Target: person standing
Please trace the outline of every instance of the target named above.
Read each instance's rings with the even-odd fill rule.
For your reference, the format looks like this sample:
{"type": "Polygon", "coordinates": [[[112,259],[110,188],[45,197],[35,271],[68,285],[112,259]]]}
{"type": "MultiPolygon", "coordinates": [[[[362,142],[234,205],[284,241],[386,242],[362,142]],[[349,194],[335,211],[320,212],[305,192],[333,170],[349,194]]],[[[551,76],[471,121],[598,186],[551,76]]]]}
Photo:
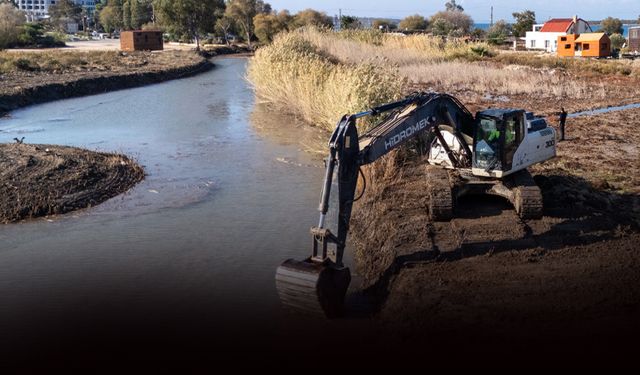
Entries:
{"type": "Polygon", "coordinates": [[[563,107],[561,107],[561,111],[559,116],[560,128],[560,141],[564,141],[565,139],[565,126],[567,115],[567,113],[563,107]]]}

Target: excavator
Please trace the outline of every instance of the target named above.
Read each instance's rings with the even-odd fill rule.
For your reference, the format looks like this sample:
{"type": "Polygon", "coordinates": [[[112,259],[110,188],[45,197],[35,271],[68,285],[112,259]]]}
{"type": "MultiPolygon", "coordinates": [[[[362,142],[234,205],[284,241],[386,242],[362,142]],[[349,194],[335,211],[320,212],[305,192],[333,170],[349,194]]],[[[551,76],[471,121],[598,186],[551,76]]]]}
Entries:
{"type": "Polygon", "coordinates": [[[432,221],[446,221],[453,218],[455,204],[458,198],[467,194],[490,194],[504,197],[512,203],[517,213],[523,220],[540,218],[542,214],[542,194],[526,167],[556,157],[555,132],[543,119],[521,109],[487,109],[472,115],[459,100],[449,94],[419,92],[395,102],[386,104],[355,114],[342,116],[331,136],[319,208],[320,214],[318,226],[311,228],[312,243],[310,256],[302,261],[288,259],[276,269],[276,286],[281,302],[288,307],[334,318],[343,315],[345,297],[351,278],[350,270],[342,263],[353,205],[364,193],[367,184],[360,167],[372,163],[411,140],[421,140],[428,145],[426,153],[428,212],[432,221]],[[329,229],[326,223],[331,191],[334,186],[334,173],[337,177],[338,210],[336,235],[329,229]],[[357,120],[369,116],[381,120],[367,131],[359,134],[357,120]],[[356,198],[359,174],[365,182],[356,198]]]}

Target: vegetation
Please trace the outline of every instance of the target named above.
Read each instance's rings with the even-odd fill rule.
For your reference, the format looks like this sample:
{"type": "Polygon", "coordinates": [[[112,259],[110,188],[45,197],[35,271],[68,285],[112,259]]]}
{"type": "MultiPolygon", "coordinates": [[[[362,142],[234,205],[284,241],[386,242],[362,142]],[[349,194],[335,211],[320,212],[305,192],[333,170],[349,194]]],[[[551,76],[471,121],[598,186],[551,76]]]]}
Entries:
{"type": "Polygon", "coordinates": [[[122,1],[120,0],[108,0],[105,7],[104,5],[98,12],[98,19],[100,24],[105,32],[111,33],[118,29],[122,28],[124,23],[123,24],[122,1]]]}
{"type": "Polygon", "coordinates": [[[409,16],[403,19],[399,24],[399,28],[403,30],[424,30],[427,28],[428,24],[427,20],[422,16],[417,14],[415,15],[409,16]]]}
{"type": "Polygon", "coordinates": [[[506,53],[504,54],[498,54],[493,60],[500,63],[510,65],[516,65],[541,69],[557,69],[578,74],[610,75],[635,76],[640,77],[640,65],[634,62],[614,61],[607,61],[587,59],[569,59],[553,56],[535,56],[525,53],[506,53]]]}
{"type": "Polygon", "coordinates": [[[613,50],[620,50],[626,42],[626,38],[624,38],[624,36],[619,33],[615,33],[615,34],[610,35],[610,38],[613,50]]]}
{"type": "Polygon", "coordinates": [[[15,46],[24,47],[35,47],[40,48],[59,47],[65,45],[66,34],[60,33],[50,33],[46,35],[44,33],[44,25],[37,23],[26,23],[21,27],[21,32],[18,36],[18,40],[15,46]]]}
{"type": "Polygon", "coordinates": [[[487,41],[491,44],[497,44],[495,45],[503,44],[509,36],[511,34],[512,30],[511,26],[507,22],[503,20],[499,20],[488,30],[486,35],[487,41]]]}
{"type": "Polygon", "coordinates": [[[345,30],[349,30],[358,29],[362,26],[360,22],[357,17],[354,16],[344,15],[340,17],[340,28],[345,30]]]}
{"type": "Polygon", "coordinates": [[[254,17],[259,14],[270,13],[271,11],[271,6],[260,0],[228,0],[226,6],[225,15],[234,20],[235,24],[239,27],[245,37],[246,42],[251,46],[251,42],[254,35],[254,17]]]}
{"type": "MultiPolygon", "coordinates": [[[[117,51],[90,51],[85,52],[57,50],[51,50],[42,52],[0,52],[0,75],[26,71],[38,73],[55,75],[70,74],[74,75],[78,72],[95,72],[102,73],[107,72],[128,74],[135,70],[152,71],[161,71],[169,69],[193,66],[205,60],[200,56],[188,51],[168,51],[161,54],[145,52],[125,54],[117,51]]],[[[13,90],[13,84],[6,87],[0,86],[0,94],[13,90]]],[[[36,79],[37,84],[42,84],[43,79],[36,79]]]]}
{"type": "Polygon", "coordinates": [[[279,13],[262,13],[258,14],[253,18],[254,30],[255,34],[261,42],[267,43],[271,42],[276,34],[284,30],[287,30],[291,22],[292,18],[288,12],[289,11],[282,11],[279,13]]]}
{"type": "Polygon", "coordinates": [[[388,20],[382,19],[377,19],[372,22],[372,29],[377,30],[384,30],[386,31],[393,30],[397,29],[397,25],[388,20]]]}
{"type": "Polygon", "coordinates": [[[512,15],[516,21],[513,27],[513,32],[514,36],[519,37],[524,37],[527,31],[531,31],[533,26],[536,22],[535,12],[530,10],[525,10],[521,12],[516,12],[512,13],[512,15]]]}
{"type": "Polygon", "coordinates": [[[616,18],[608,17],[601,21],[600,26],[600,31],[607,33],[608,35],[619,34],[623,34],[623,25],[621,20],[616,18]]]}
{"type": "Polygon", "coordinates": [[[57,25],[60,29],[64,30],[66,26],[66,23],[73,22],[78,22],[81,20],[82,12],[82,8],[73,1],[71,0],[59,0],[54,4],[49,7],[49,14],[51,18],[51,22],[57,25]]]}
{"type": "Polygon", "coordinates": [[[25,17],[23,12],[17,9],[12,4],[4,3],[0,5],[0,49],[6,48],[12,46],[17,42],[21,27],[25,22],[25,17]]]}
{"type": "Polygon", "coordinates": [[[313,42],[313,38],[326,38],[325,43],[347,41],[316,30],[303,29],[278,35],[272,44],[257,51],[255,56],[250,62],[248,70],[248,78],[254,86],[260,99],[275,106],[295,113],[310,123],[331,130],[340,116],[347,112],[355,112],[367,107],[397,99],[401,94],[404,81],[395,68],[381,67],[372,63],[363,63],[357,64],[338,62],[330,58],[313,42]]]}
{"type": "Polygon", "coordinates": [[[223,0],[155,0],[155,8],[161,18],[162,24],[166,26],[168,30],[195,40],[196,44],[196,50],[200,50],[200,41],[204,33],[213,32],[216,21],[224,9],[224,4],[223,0]]]}
{"type": "Polygon", "coordinates": [[[472,18],[461,10],[452,10],[450,11],[442,11],[438,12],[431,17],[429,22],[431,25],[433,35],[452,36],[458,36],[469,35],[473,22],[472,18]]]}
{"type": "Polygon", "coordinates": [[[449,0],[445,5],[447,11],[464,11],[464,8],[456,3],[456,0],[449,0]]]}
{"type": "Polygon", "coordinates": [[[331,17],[327,16],[326,13],[317,11],[312,9],[308,9],[298,12],[295,16],[293,22],[295,28],[300,27],[306,26],[327,27],[331,27],[333,24],[331,17]]]}

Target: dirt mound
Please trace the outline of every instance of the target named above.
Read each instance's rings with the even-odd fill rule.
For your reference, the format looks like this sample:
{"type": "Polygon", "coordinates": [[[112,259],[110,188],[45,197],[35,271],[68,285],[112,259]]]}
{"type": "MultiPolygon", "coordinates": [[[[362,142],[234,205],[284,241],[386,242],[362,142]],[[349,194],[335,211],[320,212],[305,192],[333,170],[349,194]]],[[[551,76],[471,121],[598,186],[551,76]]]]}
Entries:
{"type": "Polygon", "coordinates": [[[419,158],[407,158],[396,153],[388,156],[382,165],[368,169],[370,181],[367,195],[354,206],[352,238],[356,246],[356,268],[363,281],[363,293],[371,298],[378,310],[377,319],[392,332],[410,340],[440,334],[447,337],[470,334],[526,340],[538,334],[549,337],[559,332],[574,339],[589,332],[607,335],[625,334],[625,326],[639,329],[640,259],[636,244],[640,237],[640,199],[638,195],[612,190],[577,176],[568,174],[541,174],[535,177],[542,190],[545,208],[543,219],[522,221],[507,201],[497,197],[467,196],[458,201],[454,218],[449,222],[430,222],[427,207],[427,185],[424,164],[419,158]]]}
{"type": "Polygon", "coordinates": [[[71,211],[96,205],[129,189],[144,178],[144,172],[141,166],[125,156],[121,155],[90,151],[77,148],[60,146],[21,144],[0,144],[0,222],[7,223],[42,216],[67,213],[71,211]]]}

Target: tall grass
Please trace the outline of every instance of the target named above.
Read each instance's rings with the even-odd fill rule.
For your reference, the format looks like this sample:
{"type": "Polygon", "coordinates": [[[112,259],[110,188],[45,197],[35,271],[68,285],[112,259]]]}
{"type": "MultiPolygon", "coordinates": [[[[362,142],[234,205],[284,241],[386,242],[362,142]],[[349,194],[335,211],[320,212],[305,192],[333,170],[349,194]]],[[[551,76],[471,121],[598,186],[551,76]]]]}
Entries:
{"type": "Polygon", "coordinates": [[[466,63],[457,61],[428,64],[413,64],[400,67],[400,72],[415,83],[429,86],[438,90],[457,89],[463,88],[474,92],[497,95],[507,95],[528,94],[540,97],[564,97],[581,98],[599,96],[606,96],[606,91],[603,85],[596,87],[585,85],[582,81],[569,80],[560,72],[548,70],[537,70],[529,67],[512,65],[500,67],[486,63],[466,63]]]}
{"type": "Polygon", "coordinates": [[[375,105],[400,98],[405,81],[395,68],[368,63],[345,63],[338,61],[302,33],[297,31],[278,35],[272,44],[257,51],[254,57],[249,64],[247,76],[254,87],[258,98],[283,110],[298,115],[308,122],[332,130],[342,114],[357,112],[375,105]]]}
{"type": "Polygon", "coordinates": [[[344,31],[337,33],[327,32],[312,28],[307,28],[299,32],[304,39],[309,41],[320,50],[344,63],[374,62],[380,65],[395,65],[399,66],[411,64],[449,61],[458,59],[475,61],[482,59],[483,54],[487,55],[492,53],[487,45],[480,43],[467,43],[457,40],[444,41],[440,38],[426,35],[413,35],[407,36],[367,31],[344,31]]]}
{"type": "Polygon", "coordinates": [[[514,64],[536,68],[562,69],[579,73],[590,73],[598,75],[627,75],[640,76],[640,65],[633,61],[600,60],[577,58],[568,58],[546,55],[533,55],[529,53],[503,53],[495,57],[495,61],[505,64],[514,64]]]}

